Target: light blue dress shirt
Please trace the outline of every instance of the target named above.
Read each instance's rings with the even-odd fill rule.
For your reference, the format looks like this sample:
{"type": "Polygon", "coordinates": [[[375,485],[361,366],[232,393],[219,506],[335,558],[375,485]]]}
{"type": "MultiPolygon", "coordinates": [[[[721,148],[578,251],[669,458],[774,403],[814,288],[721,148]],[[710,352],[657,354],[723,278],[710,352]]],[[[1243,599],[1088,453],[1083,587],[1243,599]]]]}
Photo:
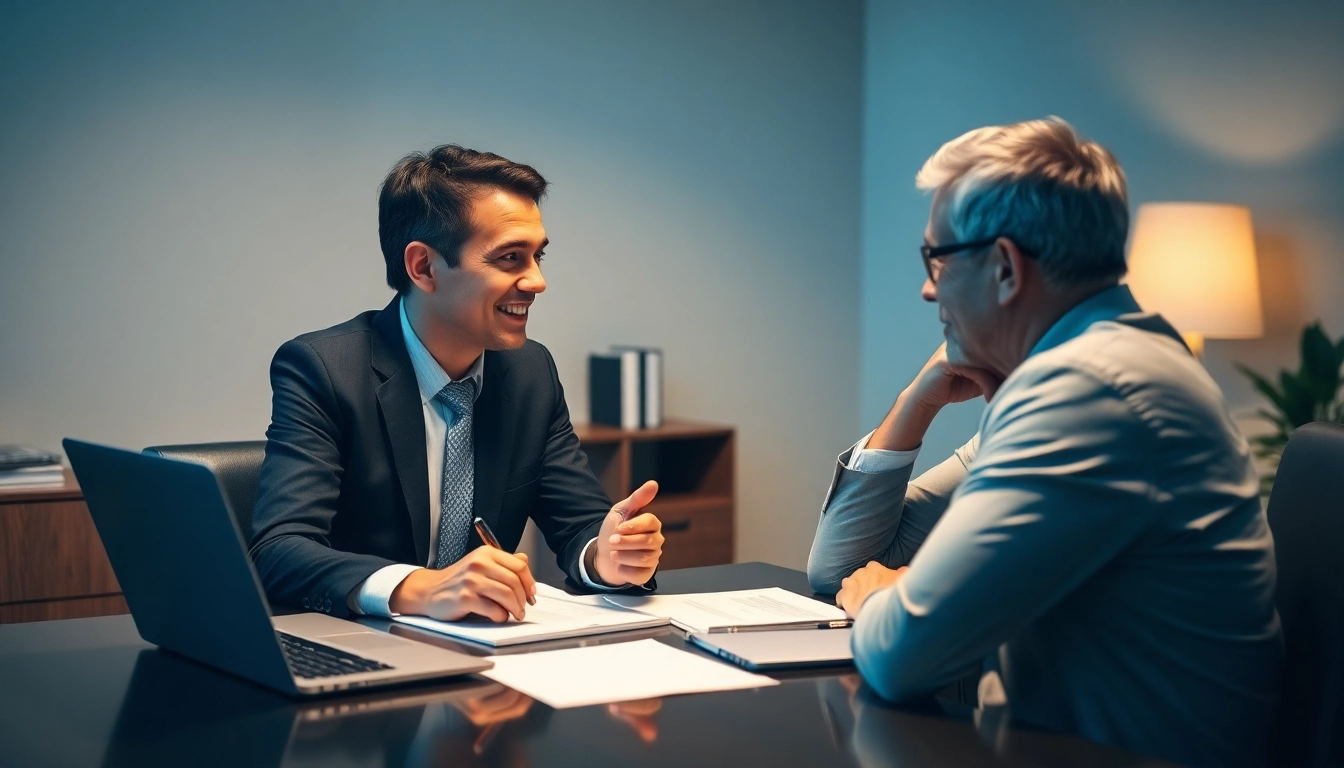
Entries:
{"type": "MultiPolygon", "coordinates": [[[[425,429],[430,507],[430,522],[429,561],[425,567],[432,566],[437,551],[442,499],[443,457],[446,435],[457,419],[453,410],[436,396],[445,386],[454,381],[442,368],[421,342],[408,321],[403,301],[400,305],[400,318],[402,333],[421,395],[425,429]]],[[[422,566],[410,564],[393,564],[382,568],[372,574],[351,593],[348,602],[350,609],[364,614],[387,617],[392,615],[389,604],[392,593],[407,576],[422,566]]],[[[587,551],[597,540],[593,537],[580,554],[579,569],[584,583],[591,588],[601,590],[615,589],[597,583],[589,577],[585,565],[587,551]]],[[[463,378],[474,380],[477,397],[482,390],[484,355],[480,355],[463,378]]]]}
{"type": "Polygon", "coordinates": [[[1246,442],[1235,427],[1216,384],[1162,318],[1141,312],[1126,286],[1115,286],[1084,301],[1058,320],[999,389],[983,415],[978,435],[952,457],[912,482],[909,462],[852,450],[841,457],[809,560],[809,577],[818,591],[836,591],[839,581],[870,560],[910,568],[894,587],[872,593],[858,613],[853,640],[857,666],[868,683],[887,698],[905,698],[931,693],[983,662],[982,704],[1006,704],[1014,720],[1079,735],[1189,765],[1260,765],[1267,754],[1278,689],[1283,644],[1273,601],[1275,574],[1273,548],[1246,442]]]}

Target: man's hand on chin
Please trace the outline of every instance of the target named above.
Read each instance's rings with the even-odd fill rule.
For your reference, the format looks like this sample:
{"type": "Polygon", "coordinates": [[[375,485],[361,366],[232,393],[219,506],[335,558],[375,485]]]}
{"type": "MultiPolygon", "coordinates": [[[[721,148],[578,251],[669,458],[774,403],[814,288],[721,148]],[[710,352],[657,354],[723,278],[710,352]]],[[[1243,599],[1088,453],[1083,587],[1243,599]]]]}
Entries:
{"type": "Polygon", "coordinates": [[[624,500],[615,505],[604,520],[597,538],[596,551],[590,572],[595,569],[597,581],[610,586],[643,585],[651,579],[657,568],[664,540],[659,519],[650,513],[639,512],[655,498],[658,488],[656,481],[648,481],[624,500]]]}
{"type": "Polygon", "coordinates": [[[865,566],[855,571],[852,575],[841,582],[841,589],[836,596],[836,604],[844,610],[851,617],[857,617],[865,600],[874,592],[892,586],[909,568],[905,566],[892,570],[872,560],[865,566]]]}

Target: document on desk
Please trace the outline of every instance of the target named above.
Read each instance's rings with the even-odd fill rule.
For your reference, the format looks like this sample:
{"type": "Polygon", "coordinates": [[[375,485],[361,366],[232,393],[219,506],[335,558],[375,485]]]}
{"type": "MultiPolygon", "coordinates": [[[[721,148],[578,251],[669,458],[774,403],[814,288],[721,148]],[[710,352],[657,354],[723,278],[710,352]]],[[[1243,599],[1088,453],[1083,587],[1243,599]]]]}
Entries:
{"type": "Polygon", "coordinates": [[[536,605],[526,607],[524,620],[494,623],[485,619],[445,622],[421,616],[404,615],[395,617],[396,621],[423,629],[442,633],[461,639],[494,647],[628,630],[661,626],[669,623],[669,619],[623,609],[605,602],[597,595],[571,595],[545,584],[537,584],[536,605]]]}
{"type": "Polygon", "coordinates": [[[776,680],[739,669],[667,645],[652,639],[550,651],[494,658],[495,666],[481,674],[557,709],[691,693],[746,689],[778,685],[776,680]]]}
{"type": "Polygon", "coordinates": [[[713,633],[779,629],[834,628],[848,626],[851,622],[840,608],[802,596],[777,587],[772,588],[673,595],[605,595],[604,599],[612,604],[651,615],[668,617],[674,626],[690,632],[713,633]]]}

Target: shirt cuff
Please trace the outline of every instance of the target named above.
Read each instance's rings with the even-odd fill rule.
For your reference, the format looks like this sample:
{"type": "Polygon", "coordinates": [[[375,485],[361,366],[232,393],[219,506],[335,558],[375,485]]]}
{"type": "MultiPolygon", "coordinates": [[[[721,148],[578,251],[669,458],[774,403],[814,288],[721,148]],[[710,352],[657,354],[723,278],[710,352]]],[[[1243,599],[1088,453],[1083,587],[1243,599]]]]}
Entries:
{"type": "Polygon", "coordinates": [[[389,618],[393,616],[389,603],[393,592],[408,575],[422,567],[408,564],[393,564],[382,568],[372,574],[353,590],[347,602],[351,610],[365,615],[389,618]]]}
{"type": "Polygon", "coordinates": [[[579,558],[579,570],[581,578],[584,584],[590,588],[602,591],[613,592],[625,589],[625,586],[617,587],[613,587],[596,582],[589,574],[586,568],[586,556],[589,548],[593,546],[597,540],[597,537],[593,537],[585,546],[581,552],[579,558]]]}
{"type": "Polygon", "coordinates": [[[872,431],[852,447],[849,461],[845,468],[849,470],[867,474],[879,474],[905,468],[913,464],[919,452],[919,448],[904,451],[871,449],[865,447],[873,435],[872,431]]]}

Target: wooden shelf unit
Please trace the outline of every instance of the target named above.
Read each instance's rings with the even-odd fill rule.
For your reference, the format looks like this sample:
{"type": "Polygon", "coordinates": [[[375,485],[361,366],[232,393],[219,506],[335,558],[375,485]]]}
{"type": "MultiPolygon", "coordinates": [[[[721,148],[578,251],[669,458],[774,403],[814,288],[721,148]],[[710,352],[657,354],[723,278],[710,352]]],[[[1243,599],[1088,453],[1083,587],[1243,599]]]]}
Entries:
{"type": "Polygon", "coordinates": [[[620,500],[649,479],[658,480],[661,489],[648,509],[662,520],[665,543],[660,566],[667,569],[732,563],[735,533],[734,455],[735,431],[730,427],[670,419],[657,429],[626,430],[600,425],[575,425],[575,432],[594,472],[613,500],[620,500]]]}
{"type": "MultiPolygon", "coordinates": [[[[731,563],[734,550],[734,429],[726,427],[671,420],[659,428],[630,431],[601,426],[575,425],[575,430],[597,476],[613,499],[620,500],[649,478],[660,481],[660,493],[648,509],[660,517],[666,542],[660,567],[667,569],[731,563]]],[[[129,612],[74,475],[67,467],[64,485],[0,489],[0,624],[120,614],[129,612]]]]}
{"type": "Polygon", "coordinates": [[[120,614],[129,612],[74,476],[67,467],[64,485],[44,487],[0,488],[0,624],[120,614]]]}

